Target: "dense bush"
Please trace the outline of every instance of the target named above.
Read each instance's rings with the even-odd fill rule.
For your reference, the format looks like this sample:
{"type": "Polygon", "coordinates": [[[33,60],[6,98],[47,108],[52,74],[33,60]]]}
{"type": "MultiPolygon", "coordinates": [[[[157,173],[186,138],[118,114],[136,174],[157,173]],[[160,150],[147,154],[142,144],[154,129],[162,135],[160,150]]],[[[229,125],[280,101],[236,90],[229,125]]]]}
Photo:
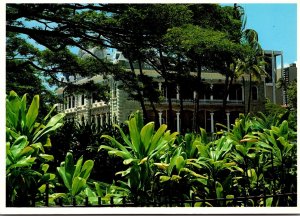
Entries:
{"type": "Polygon", "coordinates": [[[45,188],[45,184],[54,179],[56,176],[52,173],[48,173],[49,163],[53,160],[53,156],[45,153],[51,145],[50,134],[62,125],[61,121],[64,116],[65,115],[61,113],[54,116],[49,120],[51,113],[55,107],[50,112],[47,116],[43,118],[42,122],[38,122],[39,107],[40,103],[38,94],[34,97],[28,109],[27,104],[27,96],[26,94],[21,98],[12,90],[6,99],[6,183],[6,194],[7,206],[26,206],[30,205],[34,202],[36,195],[45,188]]]}
{"type": "MultiPolygon", "coordinates": [[[[122,143],[109,136],[103,136],[111,141],[114,147],[100,145],[100,149],[107,149],[109,154],[119,156],[129,168],[119,172],[125,180],[119,181],[120,185],[129,190],[132,197],[144,200],[155,199],[159,197],[189,198],[193,195],[197,197],[206,199],[228,197],[236,197],[244,195],[258,195],[278,193],[284,193],[296,191],[297,186],[296,163],[296,132],[289,127],[286,115],[270,118],[261,113],[259,116],[240,115],[230,132],[223,132],[222,136],[211,141],[207,137],[206,132],[202,128],[200,134],[186,134],[184,137],[175,133],[166,132],[167,125],[163,125],[155,132],[153,128],[153,123],[149,123],[144,126],[138,113],[127,122],[129,128],[129,134],[124,134],[120,128],[123,139],[122,143]]],[[[268,205],[282,205],[280,198],[268,198],[268,205]]],[[[210,202],[205,205],[212,205],[210,202]]]]}
{"type": "MultiPolygon", "coordinates": [[[[82,203],[87,196],[91,204],[97,204],[99,196],[105,204],[113,198],[115,203],[121,203],[124,196],[130,201],[135,202],[162,201],[169,198],[182,200],[194,197],[199,199],[232,198],[247,195],[259,195],[285,193],[297,191],[296,142],[296,130],[289,124],[290,112],[285,112],[271,116],[260,113],[256,116],[240,115],[230,131],[217,131],[218,136],[208,137],[205,130],[201,128],[199,133],[189,133],[181,135],[176,132],[171,133],[163,123],[156,131],[153,122],[144,125],[140,112],[133,113],[124,125],[106,125],[98,129],[93,125],[82,125],[71,122],[60,123],[65,114],[57,114],[49,120],[50,114],[45,117],[41,123],[37,122],[39,106],[39,97],[35,96],[28,109],[25,94],[21,99],[15,92],[11,92],[6,99],[7,112],[6,131],[6,158],[7,206],[17,206],[44,205],[43,197],[46,190],[46,185],[49,185],[49,205],[58,205],[58,198],[63,198],[65,203],[70,204],[74,202],[82,203]]],[[[266,200],[267,205],[278,206],[287,205],[281,197],[271,197],[266,200]]],[[[263,199],[255,200],[250,199],[246,205],[263,205],[263,199]]],[[[217,205],[226,206],[233,205],[230,201],[220,201],[217,205]]],[[[214,202],[197,203],[197,205],[208,206],[215,206],[214,202]]],[[[292,201],[289,197],[288,204],[292,201]]]]}
{"type": "MultiPolygon", "coordinates": [[[[63,126],[52,135],[52,143],[53,143],[51,151],[53,155],[58,155],[55,158],[55,163],[54,167],[59,166],[60,162],[64,160],[65,157],[68,152],[72,152],[75,159],[77,160],[82,156],[88,159],[93,159],[95,164],[91,174],[91,179],[96,179],[103,182],[112,183],[115,178],[115,173],[121,169],[124,166],[121,159],[114,157],[110,157],[106,151],[102,151],[98,152],[98,149],[101,144],[111,145],[107,140],[101,138],[101,135],[104,134],[114,136],[117,140],[121,140],[121,136],[118,130],[111,125],[107,124],[103,125],[98,128],[93,124],[84,123],[82,124],[77,122],[71,121],[66,121],[63,126]]],[[[121,127],[126,131],[128,131],[128,127],[122,123],[121,127]]]]}

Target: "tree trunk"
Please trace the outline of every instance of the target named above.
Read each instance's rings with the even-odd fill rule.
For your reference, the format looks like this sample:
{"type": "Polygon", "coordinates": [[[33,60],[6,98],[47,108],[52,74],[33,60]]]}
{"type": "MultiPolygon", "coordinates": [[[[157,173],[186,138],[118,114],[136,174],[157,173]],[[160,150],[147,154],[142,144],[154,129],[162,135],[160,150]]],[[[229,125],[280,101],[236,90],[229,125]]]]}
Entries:
{"type": "Polygon", "coordinates": [[[184,110],[183,105],[183,91],[185,76],[184,78],[184,73],[181,61],[181,57],[182,56],[178,55],[178,74],[177,78],[178,88],[177,90],[179,95],[180,111],[180,117],[181,125],[183,122],[183,114],[184,110]]]}
{"type": "Polygon", "coordinates": [[[184,86],[179,86],[179,93],[180,107],[180,115],[181,125],[183,122],[183,111],[184,113],[183,104],[183,99],[182,94],[183,96],[183,89],[182,91],[183,87],[184,86]]]}
{"type": "Polygon", "coordinates": [[[197,61],[197,66],[198,70],[197,71],[196,88],[196,92],[194,104],[193,122],[193,126],[192,127],[193,131],[197,132],[199,124],[199,119],[198,115],[199,111],[199,104],[200,96],[199,98],[201,86],[202,82],[201,77],[201,73],[202,71],[200,61],[197,61]]]}
{"type": "Polygon", "coordinates": [[[223,101],[223,110],[225,110],[227,104],[227,100],[228,90],[229,92],[228,87],[229,80],[229,76],[226,72],[225,79],[225,90],[224,88],[225,92],[224,90],[223,101]]]}
{"type": "Polygon", "coordinates": [[[151,100],[150,99],[151,106],[155,116],[154,122],[155,121],[156,128],[159,128],[160,124],[159,126],[159,117],[158,112],[155,107],[154,102],[151,100]]]}
{"type": "MultiPolygon", "coordinates": [[[[167,91],[168,107],[168,127],[172,130],[174,130],[173,114],[172,105],[172,101],[171,94],[167,91]]],[[[169,82],[166,82],[167,89],[171,89],[170,84],[169,82]]]]}
{"type": "MultiPolygon", "coordinates": [[[[159,52],[160,60],[162,68],[161,70],[162,74],[165,79],[165,83],[167,88],[167,91],[171,89],[170,86],[170,84],[168,78],[167,71],[161,48],[159,48],[159,52]]],[[[168,104],[168,127],[172,130],[174,130],[173,126],[174,126],[173,118],[173,114],[172,105],[171,95],[167,92],[168,104]]]]}
{"type": "MultiPolygon", "coordinates": [[[[148,115],[145,105],[143,96],[141,91],[138,85],[138,80],[137,82],[137,90],[139,102],[140,102],[143,113],[145,123],[146,122],[148,122],[148,115]]],[[[130,59],[129,62],[132,73],[134,73],[135,76],[135,74],[134,67],[132,62],[130,59]]]]}
{"type": "Polygon", "coordinates": [[[91,100],[92,96],[91,98],[91,94],[89,91],[87,94],[87,121],[88,125],[91,125],[91,111],[92,105],[91,100]]]}
{"type": "Polygon", "coordinates": [[[230,89],[232,86],[233,80],[233,76],[230,76],[226,75],[225,84],[225,90],[223,98],[223,106],[224,114],[226,109],[227,103],[227,98],[229,94],[230,90],[230,89]],[[230,81],[229,79],[230,77],[230,81]]]}
{"type": "Polygon", "coordinates": [[[251,109],[250,103],[251,105],[251,100],[252,86],[252,77],[250,72],[249,77],[249,91],[248,106],[248,113],[250,113],[250,107],[251,109]]]}
{"type": "MultiPolygon", "coordinates": [[[[159,118],[158,113],[155,107],[153,100],[152,101],[151,97],[147,98],[149,99],[152,109],[154,113],[155,117],[154,122],[155,120],[155,125],[157,125],[158,127],[159,123],[159,118]]],[[[138,60],[140,75],[142,77],[143,83],[144,81],[143,77],[146,76],[143,73],[142,68],[142,64],[140,59],[138,60]]],[[[148,119],[148,114],[147,117],[148,119]]]]}
{"type": "Polygon", "coordinates": [[[243,100],[244,104],[244,115],[246,115],[246,111],[245,100],[246,100],[245,95],[245,91],[246,93],[245,88],[245,79],[243,75],[242,77],[243,86],[244,92],[243,91],[244,95],[243,93],[244,102],[243,100]]]}

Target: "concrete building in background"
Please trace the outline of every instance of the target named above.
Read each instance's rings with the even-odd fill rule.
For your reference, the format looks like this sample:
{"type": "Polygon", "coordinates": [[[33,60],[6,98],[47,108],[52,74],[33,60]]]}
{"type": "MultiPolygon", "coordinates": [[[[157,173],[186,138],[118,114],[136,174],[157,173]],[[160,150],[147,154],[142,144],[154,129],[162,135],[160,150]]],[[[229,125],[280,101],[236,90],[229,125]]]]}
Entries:
{"type": "MultiPolygon", "coordinates": [[[[78,84],[92,80],[96,83],[105,83],[109,85],[110,89],[110,98],[108,103],[95,100],[92,95],[88,97],[85,94],[69,95],[64,94],[62,88],[56,92],[64,98],[64,104],[59,104],[59,111],[66,113],[66,118],[82,122],[91,122],[97,126],[101,126],[105,124],[121,123],[128,119],[129,115],[136,110],[141,110],[139,102],[128,99],[128,93],[119,88],[120,82],[115,80],[110,76],[104,79],[100,74],[91,78],[70,77],[68,81],[78,84]]],[[[249,76],[245,75],[242,77],[233,80],[232,87],[227,98],[227,103],[226,110],[224,110],[222,104],[225,76],[214,71],[204,70],[201,75],[203,83],[210,92],[203,92],[200,96],[200,109],[199,113],[200,127],[204,128],[209,132],[215,132],[217,122],[229,127],[233,123],[240,113],[244,113],[248,107],[249,87],[249,76]]],[[[143,71],[145,75],[150,76],[154,79],[154,84],[161,93],[161,101],[155,105],[158,112],[160,124],[169,123],[168,114],[168,106],[167,95],[171,95],[173,107],[173,126],[172,130],[185,131],[192,128],[193,111],[195,104],[195,91],[192,89],[185,91],[183,95],[179,95],[179,88],[175,82],[170,90],[165,87],[164,80],[157,72],[148,65],[144,65],[143,71]],[[180,98],[183,98],[183,104],[184,110],[182,114],[180,111],[180,98]]],[[[281,74],[289,78],[295,76],[293,71],[290,75],[286,75],[285,70],[282,63],[282,52],[272,51],[265,51],[266,59],[269,63],[265,68],[270,75],[269,79],[264,77],[260,82],[253,82],[251,89],[251,111],[255,112],[264,110],[264,105],[267,97],[273,102],[279,103],[283,97],[275,85],[281,74]],[[281,56],[281,68],[277,70],[276,65],[277,58],[281,56]]],[[[91,51],[102,59],[106,59],[116,64],[121,64],[128,68],[128,62],[121,52],[116,51],[110,52],[94,48],[91,51]]],[[[146,109],[150,119],[154,120],[154,112],[149,101],[145,99],[146,109]]],[[[81,51],[79,54],[82,58],[87,54],[81,51]]],[[[288,70],[294,71],[293,68],[288,70]]]]}
{"type": "Polygon", "coordinates": [[[296,80],[297,80],[297,67],[295,63],[293,63],[288,66],[289,67],[284,67],[282,71],[278,69],[277,70],[277,80],[278,82],[281,78],[285,83],[286,84],[281,87],[283,88],[278,89],[278,88],[276,89],[277,97],[277,104],[281,104],[282,105],[287,106],[288,99],[287,92],[287,86],[292,82],[296,80]]]}

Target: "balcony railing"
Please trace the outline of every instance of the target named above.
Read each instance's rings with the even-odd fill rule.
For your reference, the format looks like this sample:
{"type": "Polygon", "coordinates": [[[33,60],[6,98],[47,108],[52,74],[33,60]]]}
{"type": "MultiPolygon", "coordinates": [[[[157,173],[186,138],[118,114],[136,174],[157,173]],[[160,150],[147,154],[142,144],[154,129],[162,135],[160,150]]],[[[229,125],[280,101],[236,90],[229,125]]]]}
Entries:
{"type": "MultiPolygon", "coordinates": [[[[200,99],[199,102],[200,104],[209,105],[221,105],[223,104],[223,100],[221,99],[200,99]]],[[[244,104],[244,101],[242,100],[227,100],[227,104],[235,104],[240,105],[244,104]]],[[[195,102],[195,100],[193,99],[183,99],[183,103],[186,105],[193,105],[195,102]]],[[[171,101],[175,104],[179,104],[180,102],[181,101],[175,98],[172,98],[171,101]]],[[[164,104],[168,103],[168,100],[166,99],[162,101],[161,100],[160,104],[164,104]]],[[[145,102],[148,103],[149,103],[149,99],[145,98],[145,102]]]]}

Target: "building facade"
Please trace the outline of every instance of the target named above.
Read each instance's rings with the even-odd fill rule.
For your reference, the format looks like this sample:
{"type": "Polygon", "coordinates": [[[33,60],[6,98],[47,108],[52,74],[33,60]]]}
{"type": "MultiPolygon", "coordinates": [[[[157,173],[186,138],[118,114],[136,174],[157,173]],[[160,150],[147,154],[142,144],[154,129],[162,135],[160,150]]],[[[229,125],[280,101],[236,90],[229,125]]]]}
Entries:
{"type": "MultiPolygon", "coordinates": [[[[216,132],[217,122],[229,127],[233,123],[240,113],[245,113],[249,100],[249,93],[251,90],[251,96],[250,100],[251,106],[251,111],[263,111],[266,98],[271,98],[276,100],[276,92],[273,92],[276,80],[275,60],[272,60],[271,74],[271,79],[263,78],[262,82],[253,82],[250,89],[249,77],[245,75],[243,78],[234,79],[227,100],[226,111],[223,107],[223,90],[225,87],[225,76],[219,73],[212,71],[206,71],[202,72],[202,84],[211,90],[200,94],[199,111],[200,127],[204,128],[209,132],[216,132]],[[268,90],[271,89],[271,94],[268,90]]],[[[58,104],[59,111],[66,113],[66,119],[82,122],[89,122],[99,126],[107,124],[121,123],[128,119],[129,115],[136,110],[141,110],[139,102],[128,99],[128,93],[119,88],[120,82],[113,79],[113,77],[103,78],[103,76],[99,75],[91,78],[70,79],[71,82],[78,84],[92,80],[96,83],[105,83],[109,85],[110,89],[110,97],[109,102],[97,101],[93,97],[82,94],[72,95],[63,95],[63,89],[59,89],[57,93],[64,96],[64,104],[58,104]]],[[[170,123],[168,112],[169,110],[167,96],[172,97],[172,110],[174,130],[182,132],[192,129],[193,112],[195,105],[195,98],[196,94],[193,89],[189,89],[180,95],[179,87],[175,82],[169,90],[165,85],[165,81],[156,71],[146,66],[142,71],[147,75],[153,77],[156,86],[161,93],[161,101],[155,105],[159,118],[159,124],[166,124],[170,123]],[[183,107],[183,113],[180,107],[180,103],[183,107]]],[[[120,52],[109,53],[106,51],[93,50],[94,53],[115,63],[125,62],[127,61],[120,52]]],[[[149,100],[145,99],[146,109],[150,119],[154,120],[154,114],[149,100]]],[[[276,58],[273,51],[271,57],[276,58]]],[[[81,52],[81,56],[86,55],[81,52]]]]}

